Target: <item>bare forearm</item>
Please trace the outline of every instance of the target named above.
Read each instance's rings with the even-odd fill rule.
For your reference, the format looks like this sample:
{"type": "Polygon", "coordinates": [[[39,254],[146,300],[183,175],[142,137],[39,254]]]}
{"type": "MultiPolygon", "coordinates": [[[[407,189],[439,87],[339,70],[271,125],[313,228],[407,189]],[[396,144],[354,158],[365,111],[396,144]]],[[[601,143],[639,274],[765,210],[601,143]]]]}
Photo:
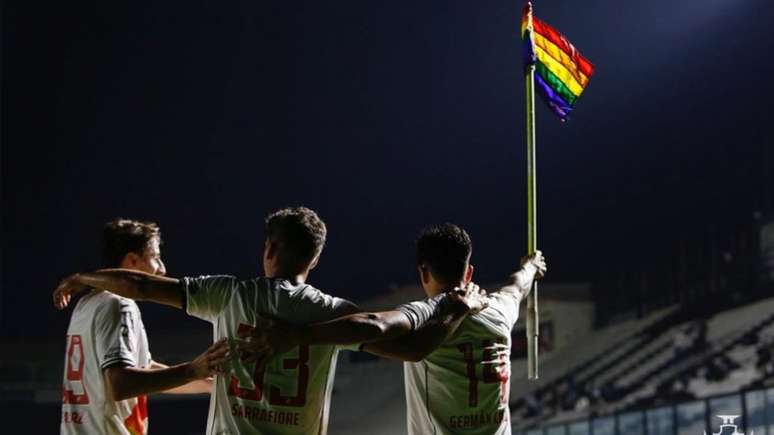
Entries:
{"type": "Polygon", "coordinates": [[[518,292],[522,294],[522,297],[526,297],[531,291],[537,270],[535,266],[528,264],[511,275],[508,284],[501,290],[518,292]]]}
{"type": "MultiPolygon", "coordinates": [[[[310,344],[338,344],[342,345],[368,343],[378,341],[390,340],[434,322],[448,325],[467,314],[472,309],[467,300],[463,300],[455,294],[441,294],[431,299],[410,303],[389,311],[351,314],[331,321],[303,326],[295,326],[274,320],[268,320],[265,326],[257,328],[251,340],[241,343],[240,348],[244,358],[252,358],[261,363],[272,355],[284,352],[297,345],[310,344]]],[[[437,333],[446,336],[445,331],[437,333]]]]}
{"type": "Polygon", "coordinates": [[[109,291],[123,297],[141,301],[151,301],[180,308],[182,307],[182,288],[179,280],[126,269],[104,269],[95,272],[79,274],[75,279],[82,285],[109,291]]]}
{"type": "MultiPolygon", "coordinates": [[[[176,387],[162,391],[162,393],[169,394],[203,394],[212,392],[213,378],[198,379],[176,387]]],[[[165,369],[170,367],[168,365],[151,360],[150,369],[165,369]]]]}
{"type": "Polygon", "coordinates": [[[188,362],[163,369],[143,369],[127,367],[106,368],[106,373],[113,395],[114,400],[123,400],[140,395],[166,391],[196,380],[195,375],[188,362]]]}
{"type": "Polygon", "coordinates": [[[300,330],[298,340],[302,344],[344,344],[363,343],[393,338],[409,332],[412,326],[407,316],[398,311],[387,311],[375,313],[360,313],[347,316],[331,321],[308,326],[300,330]]]}
{"type": "Polygon", "coordinates": [[[467,316],[467,312],[459,311],[428,322],[424,327],[394,339],[374,342],[365,344],[362,350],[380,356],[403,361],[420,361],[438,347],[452,335],[467,316]]]}
{"type": "Polygon", "coordinates": [[[174,388],[168,389],[161,392],[167,394],[209,394],[212,390],[213,384],[213,380],[214,379],[210,378],[205,379],[195,380],[174,388]]]}
{"type": "Polygon", "coordinates": [[[342,344],[365,343],[388,340],[396,338],[414,330],[418,330],[431,323],[448,326],[453,322],[464,317],[471,310],[462,299],[452,298],[447,294],[442,294],[431,299],[404,305],[395,310],[372,313],[358,313],[331,321],[314,325],[302,329],[302,343],[309,344],[342,344]]]}

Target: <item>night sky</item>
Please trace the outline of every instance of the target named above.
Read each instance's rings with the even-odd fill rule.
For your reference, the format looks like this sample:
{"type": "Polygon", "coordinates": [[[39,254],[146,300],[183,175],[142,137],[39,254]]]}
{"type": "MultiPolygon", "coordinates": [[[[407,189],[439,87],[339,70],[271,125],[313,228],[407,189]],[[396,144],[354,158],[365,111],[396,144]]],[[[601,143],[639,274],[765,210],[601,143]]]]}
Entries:
{"type": "MultiPolygon", "coordinates": [[[[219,2],[193,0],[141,3],[3,1],[2,80],[2,276],[0,319],[3,337],[64,336],[68,316],[51,308],[50,291],[68,273],[100,267],[101,226],[116,216],[157,221],[162,226],[164,258],[170,275],[229,273],[247,278],[260,273],[264,216],[278,207],[302,204],[316,209],[329,226],[328,245],[310,281],[327,292],[359,300],[416,280],[413,240],[421,226],[450,220],[466,228],[473,237],[477,281],[494,282],[508,274],[525,250],[525,139],[523,79],[518,24],[521,1],[263,1],[219,2]]],[[[535,1],[535,15],[562,31],[597,68],[570,121],[562,124],[538,101],[539,245],[549,259],[551,281],[584,281],[668,255],[681,234],[711,225],[750,220],[754,211],[771,211],[774,199],[774,2],[769,0],[577,1],[535,1]]]]}

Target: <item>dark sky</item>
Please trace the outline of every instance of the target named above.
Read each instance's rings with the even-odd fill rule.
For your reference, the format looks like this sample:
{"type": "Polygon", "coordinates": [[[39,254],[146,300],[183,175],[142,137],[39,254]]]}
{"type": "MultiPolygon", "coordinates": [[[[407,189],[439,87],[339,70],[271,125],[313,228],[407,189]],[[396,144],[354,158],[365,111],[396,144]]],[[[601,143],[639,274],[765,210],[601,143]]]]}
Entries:
{"type": "MultiPolygon", "coordinates": [[[[479,282],[501,280],[525,250],[524,101],[518,26],[521,1],[258,1],[222,2],[189,0],[152,3],[7,1],[3,3],[2,90],[2,279],[0,317],[4,337],[64,334],[67,318],[50,308],[50,292],[60,278],[72,272],[98,267],[101,224],[117,216],[154,220],[163,227],[165,259],[171,276],[225,272],[245,277],[259,273],[263,217],[280,206],[304,204],[317,210],[329,226],[329,243],[311,282],[329,292],[361,300],[397,284],[415,281],[413,238],[424,224],[449,220],[467,228],[475,241],[474,261],[479,282]]],[[[562,124],[540,104],[537,111],[540,246],[549,258],[553,281],[585,281],[639,261],[647,269],[649,255],[667,256],[679,234],[704,225],[749,219],[753,211],[771,209],[774,136],[774,3],[769,0],[678,0],[670,2],[591,1],[536,1],[535,14],[562,31],[597,68],[569,123],[562,124]]]]}

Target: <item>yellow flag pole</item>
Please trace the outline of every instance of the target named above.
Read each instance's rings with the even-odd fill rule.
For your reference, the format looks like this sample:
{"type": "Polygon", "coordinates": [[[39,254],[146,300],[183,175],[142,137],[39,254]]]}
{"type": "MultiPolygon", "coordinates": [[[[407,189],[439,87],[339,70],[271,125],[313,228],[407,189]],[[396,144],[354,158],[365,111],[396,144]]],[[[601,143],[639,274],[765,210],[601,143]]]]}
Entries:
{"type": "MultiPolygon", "coordinates": [[[[535,104],[534,99],[534,84],[535,64],[530,64],[527,68],[525,88],[526,100],[527,161],[527,248],[528,254],[534,253],[537,248],[536,166],[535,104]]],[[[526,325],[528,360],[528,379],[534,380],[538,379],[539,323],[538,300],[538,288],[536,279],[527,299],[526,325]]],[[[528,20],[527,27],[531,38],[533,33],[531,3],[528,3],[528,20]]]]}

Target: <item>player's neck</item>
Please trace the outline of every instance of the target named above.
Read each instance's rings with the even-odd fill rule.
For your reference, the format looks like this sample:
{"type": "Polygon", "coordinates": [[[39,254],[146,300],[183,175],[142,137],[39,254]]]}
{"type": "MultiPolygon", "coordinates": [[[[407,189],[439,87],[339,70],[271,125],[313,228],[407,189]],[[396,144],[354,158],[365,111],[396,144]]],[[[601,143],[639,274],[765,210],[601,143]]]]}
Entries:
{"type": "Polygon", "coordinates": [[[442,293],[445,293],[454,290],[455,287],[464,287],[465,284],[461,281],[455,285],[444,284],[433,281],[433,282],[425,284],[424,288],[427,295],[431,298],[436,296],[442,293]]]}
{"type": "Polygon", "coordinates": [[[285,273],[281,271],[275,272],[267,272],[266,277],[273,279],[283,279],[295,284],[304,284],[308,276],[308,272],[302,273],[285,273]]]}

